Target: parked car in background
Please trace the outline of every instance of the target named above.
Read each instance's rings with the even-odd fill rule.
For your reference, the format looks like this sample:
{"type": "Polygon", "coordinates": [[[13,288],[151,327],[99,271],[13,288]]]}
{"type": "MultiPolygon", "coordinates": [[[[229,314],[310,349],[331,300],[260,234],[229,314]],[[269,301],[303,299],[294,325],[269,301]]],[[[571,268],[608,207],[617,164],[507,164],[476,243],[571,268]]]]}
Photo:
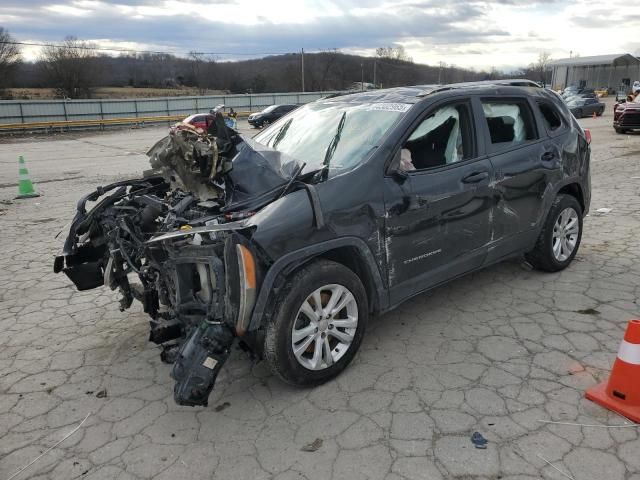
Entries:
{"type": "Polygon", "coordinates": [[[594,112],[597,116],[601,116],[605,109],[605,104],[600,101],[599,99],[595,98],[572,97],[566,102],[572,114],[577,118],[581,118],[587,116],[592,116],[594,112]]]}
{"type": "Polygon", "coordinates": [[[576,95],[580,89],[578,86],[574,85],[570,85],[565,88],[561,93],[562,98],[566,98],[570,96],[576,95]]]}
{"type": "Polygon", "coordinates": [[[298,108],[298,105],[288,104],[282,105],[273,105],[266,108],[260,112],[253,114],[248,117],[248,123],[256,128],[260,128],[274,122],[288,113],[298,108]]]}
{"type": "Polygon", "coordinates": [[[200,128],[206,131],[211,123],[213,122],[214,116],[209,113],[197,113],[199,114],[194,114],[187,117],[181,122],[185,123],[190,124],[198,128],[200,128]]]}
{"type": "Polygon", "coordinates": [[[632,87],[632,91],[635,95],[636,94],[640,93],[640,82],[639,80],[635,80],[632,87]]]}
{"type": "Polygon", "coordinates": [[[589,97],[590,98],[597,98],[597,94],[593,88],[580,87],[573,85],[575,86],[570,86],[564,89],[561,95],[566,101],[568,98],[577,96],[585,98],[589,97]]]}
{"type": "Polygon", "coordinates": [[[614,113],[613,126],[616,132],[622,134],[626,133],[631,130],[640,129],[640,96],[639,94],[635,101],[618,103],[614,105],[614,113]]]}

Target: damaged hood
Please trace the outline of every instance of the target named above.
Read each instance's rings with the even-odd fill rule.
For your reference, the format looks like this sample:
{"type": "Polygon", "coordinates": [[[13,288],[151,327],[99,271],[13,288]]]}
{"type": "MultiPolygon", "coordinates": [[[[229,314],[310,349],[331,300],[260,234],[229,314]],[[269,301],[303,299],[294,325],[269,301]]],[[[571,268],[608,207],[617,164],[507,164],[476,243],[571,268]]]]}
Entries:
{"type": "Polygon", "coordinates": [[[151,167],[169,183],[172,189],[177,189],[194,194],[200,201],[223,200],[226,211],[249,207],[258,207],[273,200],[289,181],[298,162],[285,154],[261,144],[249,138],[238,136],[241,140],[236,147],[238,153],[230,160],[220,155],[216,140],[202,130],[189,125],[179,124],[172,128],[169,135],[156,143],[148,152],[151,167]]]}
{"type": "Polygon", "coordinates": [[[244,142],[240,148],[238,153],[231,163],[231,169],[225,177],[228,209],[251,204],[255,202],[268,201],[271,197],[275,197],[281,193],[282,189],[290,180],[294,172],[297,161],[283,153],[265,146],[252,139],[243,137],[244,142]]]}

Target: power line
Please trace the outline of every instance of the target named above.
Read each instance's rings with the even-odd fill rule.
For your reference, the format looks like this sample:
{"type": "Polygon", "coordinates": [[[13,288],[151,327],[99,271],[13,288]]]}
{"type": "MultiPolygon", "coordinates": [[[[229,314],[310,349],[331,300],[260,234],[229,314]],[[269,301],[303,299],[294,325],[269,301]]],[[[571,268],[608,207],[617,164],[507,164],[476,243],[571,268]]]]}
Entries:
{"type": "Polygon", "coordinates": [[[48,43],[25,42],[9,41],[0,41],[0,44],[27,46],[78,49],[87,49],[101,51],[143,53],[157,54],[176,55],[180,54],[187,55],[226,55],[249,56],[272,55],[282,55],[299,52],[223,52],[173,51],[142,50],[118,47],[103,47],[88,45],[64,45],[48,43]]]}

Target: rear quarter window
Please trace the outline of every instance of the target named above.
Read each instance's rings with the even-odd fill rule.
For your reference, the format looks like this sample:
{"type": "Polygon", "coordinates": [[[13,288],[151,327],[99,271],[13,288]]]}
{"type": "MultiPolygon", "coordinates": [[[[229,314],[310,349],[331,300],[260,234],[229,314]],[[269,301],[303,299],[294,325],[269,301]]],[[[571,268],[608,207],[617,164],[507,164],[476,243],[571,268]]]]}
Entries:
{"type": "Polygon", "coordinates": [[[562,116],[556,107],[549,103],[543,102],[545,103],[538,103],[538,107],[540,111],[543,121],[544,125],[548,132],[553,132],[561,130],[564,124],[562,116]]]}

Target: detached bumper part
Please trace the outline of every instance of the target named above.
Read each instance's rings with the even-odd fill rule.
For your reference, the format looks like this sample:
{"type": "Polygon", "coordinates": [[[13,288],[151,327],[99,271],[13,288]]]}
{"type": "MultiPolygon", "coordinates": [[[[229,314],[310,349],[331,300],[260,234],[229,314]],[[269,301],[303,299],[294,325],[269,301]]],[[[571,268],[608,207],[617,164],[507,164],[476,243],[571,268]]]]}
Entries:
{"type": "Polygon", "coordinates": [[[189,406],[207,406],[209,396],[213,388],[219,372],[229,356],[231,346],[235,337],[231,328],[223,323],[215,323],[204,321],[196,328],[185,342],[174,364],[172,376],[176,381],[174,389],[174,399],[177,404],[189,406]]]}

